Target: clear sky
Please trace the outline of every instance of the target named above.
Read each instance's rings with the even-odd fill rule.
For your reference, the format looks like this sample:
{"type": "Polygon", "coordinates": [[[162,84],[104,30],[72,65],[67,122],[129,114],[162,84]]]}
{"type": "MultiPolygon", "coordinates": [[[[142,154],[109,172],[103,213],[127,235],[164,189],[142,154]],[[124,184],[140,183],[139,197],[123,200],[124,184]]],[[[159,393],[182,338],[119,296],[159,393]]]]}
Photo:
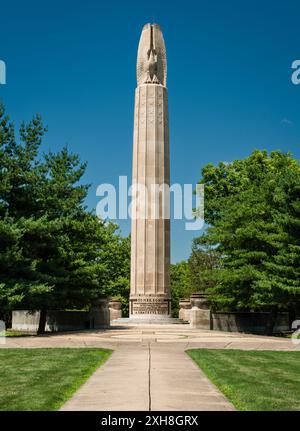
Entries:
{"type": "MultiPolygon", "coordinates": [[[[200,168],[208,162],[229,161],[247,156],[254,149],[279,149],[291,152],[300,159],[300,87],[291,83],[291,63],[300,57],[299,27],[300,4],[298,0],[274,0],[158,1],[154,2],[77,0],[26,1],[0,0],[0,26],[1,32],[0,59],[5,61],[7,66],[7,85],[0,85],[0,96],[17,125],[22,120],[29,120],[34,113],[40,112],[49,128],[43,149],[57,150],[67,143],[72,151],[80,154],[83,160],[89,161],[84,181],[93,183],[86,203],[91,209],[99,202],[94,192],[99,183],[117,184],[119,175],[131,175],[134,89],[136,85],[135,74],[136,53],[141,30],[145,23],[154,21],[161,25],[167,47],[171,162],[171,183],[196,183],[200,178],[200,168]]],[[[172,262],[188,257],[192,238],[200,232],[185,231],[183,221],[172,222],[172,262]]],[[[122,233],[129,234],[130,222],[120,222],[122,233]]]]}

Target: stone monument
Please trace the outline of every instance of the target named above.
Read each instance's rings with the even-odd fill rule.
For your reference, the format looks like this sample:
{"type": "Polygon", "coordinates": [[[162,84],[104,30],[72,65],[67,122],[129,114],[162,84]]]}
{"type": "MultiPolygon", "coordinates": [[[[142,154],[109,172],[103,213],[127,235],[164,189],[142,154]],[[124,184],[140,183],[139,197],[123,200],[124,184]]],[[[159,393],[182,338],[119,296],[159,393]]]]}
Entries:
{"type": "Polygon", "coordinates": [[[136,319],[160,319],[167,318],[171,314],[170,299],[170,226],[169,203],[169,136],[168,113],[168,94],[166,86],[166,76],[167,68],[165,44],[160,27],[156,24],[146,24],[143,28],[139,43],[137,59],[137,87],[135,93],[134,131],[133,148],[132,191],[131,265],[130,317],[136,319]]]}

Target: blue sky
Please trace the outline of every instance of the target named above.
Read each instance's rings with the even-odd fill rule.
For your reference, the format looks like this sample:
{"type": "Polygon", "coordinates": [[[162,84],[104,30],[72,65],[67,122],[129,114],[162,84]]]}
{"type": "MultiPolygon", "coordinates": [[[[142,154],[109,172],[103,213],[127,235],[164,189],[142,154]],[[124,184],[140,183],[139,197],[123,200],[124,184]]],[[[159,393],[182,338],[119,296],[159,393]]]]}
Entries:
{"type": "MultiPolygon", "coordinates": [[[[89,161],[84,180],[92,184],[86,204],[92,209],[98,202],[95,191],[99,183],[117,184],[119,175],[131,175],[132,142],[136,52],[141,29],[145,23],[155,21],[161,25],[167,47],[171,162],[171,182],[196,184],[200,177],[201,167],[209,162],[228,161],[247,156],[254,149],[279,149],[291,152],[300,159],[300,123],[299,119],[300,85],[296,86],[291,83],[291,63],[300,57],[299,26],[300,1],[241,0],[140,2],[115,0],[111,2],[66,0],[38,1],[34,0],[2,2],[0,16],[1,41],[0,58],[7,64],[7,85],[0,85],[0,98],[5,102],[8,112],[18,125],[21,120],[29,120],[34,113],[40,112],[49,129],[42,150],[58,150],[67,143],[72,151],[80,154],[83,160],[89,161]]],[[[172,225],[171,247],[173,263],[185,258],[190,254],[191,239],[200,232],[185,231],[183,221],[174,221],[172,225]]],[[[130,223],[122,221],[120,225],[124,235],[130,232],[130,223]]]]}

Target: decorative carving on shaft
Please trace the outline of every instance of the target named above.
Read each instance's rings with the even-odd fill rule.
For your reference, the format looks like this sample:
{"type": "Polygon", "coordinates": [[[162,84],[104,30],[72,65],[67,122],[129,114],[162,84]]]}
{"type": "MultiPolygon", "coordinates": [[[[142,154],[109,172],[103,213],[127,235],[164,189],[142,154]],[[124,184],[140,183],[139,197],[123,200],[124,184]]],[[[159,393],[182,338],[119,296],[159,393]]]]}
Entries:
{"type": "Polygon", "coordinates": [[[146,24],[143,29],[139,43],[137,61],[137,82],[138,86],[144,84],[160,84],[166,87],[166,73],[167,69],[165,45],[161,30],[158,24],[146,24]]]}
{"type": "Polygon", "coordinates": [[[147,197],[134,188],[132,204],[131,257],[130,316],[141,319],[149,318],[154,319],[171,316],[170,282],[169,272],[170,260],[170,221],[168,216],[169,200],[169,194],[165,193],[164,199],[151,186],[169,184],[169,142],[168,109],[166,81],[166,52],[161,30],[157,24],[148,24],[143,28],[139,44],[137,63],[137,87],[135,93],[135,112],[133,152],[133,165],[132,185],[143,185],[149,192],[147,197]]]}

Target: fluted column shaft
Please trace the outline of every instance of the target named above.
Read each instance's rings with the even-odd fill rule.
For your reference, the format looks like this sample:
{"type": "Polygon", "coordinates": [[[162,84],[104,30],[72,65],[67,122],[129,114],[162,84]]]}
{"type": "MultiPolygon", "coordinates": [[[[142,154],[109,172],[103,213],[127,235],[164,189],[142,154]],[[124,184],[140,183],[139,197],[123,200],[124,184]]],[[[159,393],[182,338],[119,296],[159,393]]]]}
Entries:
{"type": "Polygon", "coordinates": [[[135,316],[164,315],[170,315],[170,221],[168,213],[169,201],[169,190],[163,186],[170,183],[169,157],[169,136],[167,88],[162,85],[149,83],[138,86],[135,93],[134,135],[133,158],[133,173],[132,180],[133,190],[131,244],[131,280],[130,303],[130,314],[135,316]]]}

